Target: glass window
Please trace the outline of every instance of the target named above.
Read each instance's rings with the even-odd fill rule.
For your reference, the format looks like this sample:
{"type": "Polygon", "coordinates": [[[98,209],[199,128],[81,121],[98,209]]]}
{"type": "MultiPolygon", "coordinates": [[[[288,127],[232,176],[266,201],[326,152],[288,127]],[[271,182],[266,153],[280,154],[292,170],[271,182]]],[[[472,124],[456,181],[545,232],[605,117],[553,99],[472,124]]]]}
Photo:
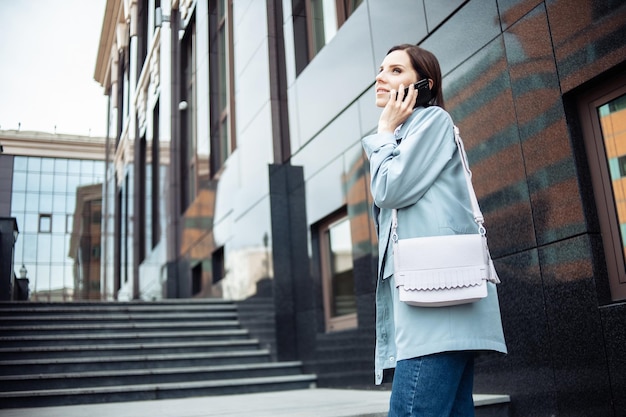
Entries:
{"type": "Polygon", "coordinates": [[[43,263],[49,263],[51,260],[51,234],[42,234],[37,235],[37,261],[40,265],[43,263]]]}
{"type": "Polygon", "coordinates": [[[234,73],[232,17],[232,0],[222,0],[213,4],[210,13],[211,20],[209,38],[209,65],[218,70],[210,72],[209,77],[210,90],[216,92],[209,97],[211,102],[210,123],[211,130],[210,145],[210,175],[215,176],[236,147],[236,142],[234,124],[234,106],[233,93],[235,88],[234,83],[234,73]]]}
{"type": "Polygon", "coordinates": [[[42,233],[51,233],[52,229],[52,216],[49,214],[40,214],[39,217],[39,232],[42,233]]]}
{"type": "Polygon", "coordinates": [[[37,157],[28,157],[28,164],[27,162],[28,169],[27,167],[28,172],[35,172],[39,173],[41,170],[41,158],[37,157]]]}
{"type": "Polygon", "coordinates": [[[54,184],[53,191],[56,193],[63,193],[67,192],[67,177],[65,173],[56,173],[54,176],[54,184]]]}
{"type": "Polygon", "coordinates": [[[80,174],[80,160],[68,160],[68,168],[67,172],[73,174],[80,174]]]}
{"type": "Polygon", "coordinates": [[[52,212],[53,204],[52,205],[53,198],[52,194],[42,193],[39,196],[39,211],[42,212],[52,212]]]}
{"type": "Polygon", "coordinates": [[[14,160],[14,171],[19,171],[26,172],[27,170],[28,164],[27,166],[28,161],[27,157],[15,157],[14,160]]]}
{"type": "Polygon", "coordinates": [[[322,276],[322,284],[324,296],[324,306],[327,331],[335,331],[356,327],[357,323],[356,306],[356,297],[354,289],[354,285],[352,239],[349,219],[343,212],[340,216],[333,216],[321,224],[319,232],[321,268],[322,276]]]}
{"type": "Polygon", "coordinates": [[[298,75],[321,49],[330,42],[342,25],[364,0],[292,0],[292,7],[294,31],[294,44],[296,59],[296,70],[298,75]]]}
{"type": "Polygon", "coordinates": [[[92,177],[94,174],[94,161],[92,160],[82,160],[81,163],[81,174],[84,176],[92,177]]]}
{"type": "Polygon", "coordinates": [[[325,44],[329,43],[331,39],[335,36],[338,26],[335,0],[310,0],[310,14],[311,46],[311,50],[313,51],[313,55],[317,54],[325,44]]]}
{"type": "Polygon", "coordinates": [[[59,174],[63,174],[67,173],[68,167],[68,160],[66,159],[56,159],[55,162],[55,173],[59,174]]]}
{"type": "Polygon", "coordinates": [[[626,170],[624,164],[626,157],[626,76],[608,82],[602,87],[582,95],[579,101],[579,108],[583,129],[584,140],[588,158],[597,210],[600,223],[607,267],[611,297],[614,301],[626,299],[626,170]]]}
{"type": "Polygon", "coordinates": [[[27,191],[36,193],[39,192],[40,186],[40,172],[38,171],[29,171],[27,174],[27,191]]]}
{"type": "MultiPolygon", "coordinates": [[[[30,262],[35,263],[37,260],[37,233],[20,233],[19,237],[23,238],[23,262],[30,262]]],[[[29,270],[30,273],[30,267],[29,270]]]]}
{"type": "Polygon", "coordinates": [[[37,233],[38,231],[39,220],[38,217],[39,217],[38,213],[29,213],[27,212],[25,216],[23,227],[25,232],[30,232],[37,233]]]}
{"type": "Polygon", "coordinates": [[[63,233],[61,234],[65,233],[65,213],[58,213],[52,216],[52,232],[56,234],[63,233]]]}
{"type": "Polygon", "coordinates": [[[50,173],[43,173],[43,175],[41,175],[40,181],[40,191],[43,192],[48,193],[52,193],[53,191],[54,177],[55,176],[50,173]]]}
{"type": "Polygon", "coordinates": [[[78,174],[72,174],[68,176],[67,181],[67,192],[72,194],[76,192],[77,187],[78,187],[80,182],[80,178],[78,174]]]}
{"type": "Polygon", "coordinates": [[[65,236],[56,234],[52,236],[52,243],[51,247],[52,253],[52,259],[56,262],[61,262],[65,259],[67,254],[65,250],[64,242],[65,236]]]}
{"type": "Polygon", "coordinates": [[[26,189],[27,175],[25,172],[19,172],[15,171],[13,174],[13,191],[25,191],[26,189]]]}
{"type": "Polygon", "coordinates": [[[42,158],[41,163],[41,172],[49,173],[53,173],[54,171],[54,159],[52,158],[42,158]]]}
{"type": "MultiPolygon", "coordinates": [[[[22,192],[18,192],[14,191],[11,196],[11,211],[12,213],[25,211],[26,207],[26,194],[22,192]]],[[[22,226],[18,224],[18,228],[22,226]]]]}
{"type": "MultiPolygon", "coordinates": [[[[55,213],[65,213],[66,211],[66,195],[64,194],[57,193],[53,195],[53,199],[52,212],[55,213]]],[[[63,228],[62,228],[58,230],[63,230],[63,228]]]]}

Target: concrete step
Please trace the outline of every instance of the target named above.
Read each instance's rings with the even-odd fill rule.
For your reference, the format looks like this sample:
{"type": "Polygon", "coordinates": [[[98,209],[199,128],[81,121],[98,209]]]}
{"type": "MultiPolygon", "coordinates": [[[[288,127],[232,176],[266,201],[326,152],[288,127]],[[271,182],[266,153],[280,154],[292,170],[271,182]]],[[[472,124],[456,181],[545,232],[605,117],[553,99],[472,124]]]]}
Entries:
{"type": "Polygon", "coordinates": [[[253,350],[231,351],[224,351],[208,353],[158,354],[152,355],[134,355],[107,357],[91,357],[75,358],[69,357],[44,359],[6,360],[0,360],[0,375],[16,375],[73,372],[91,372],[103,370],[146,369],[181,367],[205,366],[269,362],[270,352],[265,349],[255,349],[253,350]]]}
{"type": "Polygon", "coordinates": [[[311,388],[315,386],[315,375],[288,375],[282,376],[251,378],[238,378],[214,381],[202,381],[148,384],[66,389],[30,390],[26,391],[0,392],[0,403],[3,408],[54,406],[76,404],[105,403],[128,401],[139,401],[174,398],[250,393],[311,388]]]}
{"type": "Polygon", "coordinates": [[[225,301],[217,302],[180,304],[164,303],[91,303],[87,304],[47,303],[13,303],[0,302],[0,316],[17,316],[50,314],[55,315],[70,314],[68,315],[79,314],[128,313],[143,313],[156,311],[161,313],[170,312],[185,313],[231,311],[236,311],[237,307],[234,303],[225,301]]]}
{"type": "Polygon", "coordinates": [[[259,347],[259,342],[254,339],[239,340],[199,341],[141,343],[77,345],[51,346],[38,346],[22,347],[0,348],[0,357],[4,361],[45,358],[49,359],[70,357],[77,358],[99,356],[107,356],[111,357],[129,355],[147,355],[181,353],[194,353],[228,351],[250,350],[259,347]]]}
{"type": "Polygon", "coordinates": [[[152,331],[156,332],[169,331],[173,331],[185,329],[192,329],[200,331],[207,331],[219,329],[236,329],[240,328],[240,324],[238,320],[231,320],[205,321],[175,322],[171,323],[165,322],[146,322],[134,323],[126,321],[115,323],[91,323],[67,324],[59,325],[55,323],[49,323],[46,325],[22,325],[0,326],[0,335],[5,336],[32,335],[61,334],[72,334],[88,332],[93,333],[106,333],[135,332],[139,331],[144,332],[152,331]]]}
{"type": "Polygon", "coordinates": [[[119,332],[114,334],[104,333],[97,333],[57,334],[39,335],[41,334],[25,335],[21,332],[19,336],[0,336],[0,346],[4,347],[51,346],[82,345],[98,344],[102,345],[111,344],[131,343],[178,342],[185,341],[236,340],[249,338],[250,332],[246,329],[225,329],[221,330],[190,331],[150,332],[132,332],[125,333],[119,332]]]}
{"type": "Polygon", "coordinates": [[[315,385],[316,375],[304,374],[301,362],[274,362],[275,336],[272,304],[256,303],[243,307],[231,302],[181,300],[174,302],[146,303],[142,302],[120,303],[0,303],[0,408],[38,407],[169,398],[185,398],[190,396],[219,395],[309,388],[315,385]]]}
{"type": "Polygon", "coordinates": [[[203,312],[183,313],[173,312],[161,313],[155,312],[137,313],[133,313],[112,312],[108,314],[53,314],[14,316],[0,316],[0,327],[9,326],[42,325],[51,324],[58,325],[80,323],[115,323],[127,321],[140,323],[161,322],[187,322],[197,320],[207,321],[212,320],[237,320],[237,311],[203,312]]]}
{"type": "Polygon", "coordinates": [[[11,375],[0,377],[0,391],[28,391],[54,388],[63,389],[125,385],[135,385],[179,382],[202,381],[213,381],[225,379],[256,378],[261,377],[302,374],[301,362],[294,361],[292,362],[276,362],[207,366],[146,369],[131,369],[103,371],[22,375],[11,375]]]}

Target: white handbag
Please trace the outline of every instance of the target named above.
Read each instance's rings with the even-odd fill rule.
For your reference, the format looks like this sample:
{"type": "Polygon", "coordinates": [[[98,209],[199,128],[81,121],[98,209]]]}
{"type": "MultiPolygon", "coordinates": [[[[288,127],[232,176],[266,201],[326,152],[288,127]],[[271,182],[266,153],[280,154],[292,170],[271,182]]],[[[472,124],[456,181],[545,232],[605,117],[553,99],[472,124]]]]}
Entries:
{"type": "Polygon", "coordinates": [[[500,283],[488,250],[484,220],[471,181],[471,173],[458,128],[454,126],[455,140],[463,163],[467,186],[477,227],[477,233],[400,239],[397,233],[398,222],[396,209],[392,209],[392,227],[391,236],[393,243],[394,274],[395,284],[399,291],[399,299],[410,305],[424,307],[436,307],[463,304],[474,302],[487,296],[487,281],[500,283]]]}

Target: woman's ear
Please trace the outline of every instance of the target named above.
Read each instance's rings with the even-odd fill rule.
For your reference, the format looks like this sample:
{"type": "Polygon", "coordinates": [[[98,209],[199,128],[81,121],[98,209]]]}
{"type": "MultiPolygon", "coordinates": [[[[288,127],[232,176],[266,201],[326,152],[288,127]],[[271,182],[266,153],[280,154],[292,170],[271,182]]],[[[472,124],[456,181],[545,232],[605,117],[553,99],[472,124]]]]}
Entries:
{"type": "Polygon", "coordinates": [[[434,83],[432,79],[428,79],[429,83],[429,89],[431,89],[432,91],[433,83],[434,83]]]}

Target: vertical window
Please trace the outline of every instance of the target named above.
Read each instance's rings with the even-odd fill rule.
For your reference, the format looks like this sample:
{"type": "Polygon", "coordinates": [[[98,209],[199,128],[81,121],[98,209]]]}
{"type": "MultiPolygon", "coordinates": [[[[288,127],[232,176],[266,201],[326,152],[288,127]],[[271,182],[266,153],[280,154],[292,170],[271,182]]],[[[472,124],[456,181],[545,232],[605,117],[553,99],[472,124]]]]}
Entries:
{"type": "Polygon", "coordinates": [[[202,262],[198,262],[191,270],[191,277],[192,285],[191,292],[192,296],[196,295],[200,293],[202,289],[202,284],[203,266],[202,262]]]}
{"type": "Polygon", "coordinates": [[[137,216],[134,220],[138,223],[136,240],[138,241],[137,262],[140,263],[145,259],[147,235],[146,230],[146,225],[147,205],[146,200],[148,186],[147,169],[147,145],[145,135],[143,135],[139,138],[138,149],[139,147],[137,166],[138,164],[136,183],[138,187],[137,194],[137,200],[136,208],[138,211],[137,216]]]}
{"type": "Polygon", "coordinates": [[[137,47],[137,79],[138,79],[145,64],[148,48],[148,11],[149,5],[147,0],[139,0],[137,5],[138,9],[138,15],[137,30],[138,34],[137,39],[138,40],[137,47]]]}
{"type": "Polygon", "coordinates": [[[292,9],[294,29],[294,42],[296,53],[296,72],[299,74],[321,49],[330,42],[342,25],[364,0],[292,0],[292,9]]]}
{"type": "Polygon", "coordinates": [[[209,76],[210,98],[210,129],[211,133],[210,144],[210,176],[215,176],[219,171],[228,157],[236,147],[234,116],[234,79],[232,21],[232,0],[218,0],[210,3],[209,44],[209,65],[211,69],[209,76]]]}
{"type": "Polygon", "coordinates": [[[121,140],[124,124],[125,116],[124,118],[125,110],[125,93],[127,90],[126,80],[127,66],[126,54],[125,49],[121,49],[118,55],[118,80],[117,101],[116,105],[117,109],[117,123],[116,148],[121,140]]]}
{"type": "Polygon", "coordinates": [[[152,231],[151,236],[151,247],[153,248],[159,243],[161,231],[160,228],[160,212],[159,208],[160,196],[160,148],[159,115],[159,100],[154,106],[152,123],[153,123],[152,135],[151,162],[151,227],[152,231]]]}
{"type": "Polygon", "coordinates": [[[626,132],[626,77],[622,78],[584,95],[579,102],[579,106],[585,142],[602,235],[607,267],[611,296],[614,301],[626,299],[626,132]]]}
{"type": "Polygon", "coordinates": [[[39,233],[51,233],[52,229],[52,215],[50,214],[40,214],[39,217],[39,230],[38,228],[39,233]]]}
{"type": "Polygon", "coordinates": [[[324,302],[324,308],[327,331],[337,331],[356,327],[357,323],[356,295],[354,289],[354,284],[352,240],[349,219],[344,212],[337,216],[333,216],[320,224],[319,231],[321,273],[324,302]]]}
{"type": "Polygon", "coordinates": [[[197,146],[196,127],[196,30],[195,19],[193,16],[189,22],[182,41],[181,90],[181,100],[184,105],[181,109],[181,151],[182,155],[181,174],[182,181],[181,200],[181,207],[183,211],[187,208],[196,195],[197,189],[197,159],[196,150],[197,146]]]}
{"type": "Polygon", "coordinates": [[[224,252],[224,248],[220,247],[213,252],[212,257],[212,283],[215,284],[222,280],[225,275],[224,252]]]}

